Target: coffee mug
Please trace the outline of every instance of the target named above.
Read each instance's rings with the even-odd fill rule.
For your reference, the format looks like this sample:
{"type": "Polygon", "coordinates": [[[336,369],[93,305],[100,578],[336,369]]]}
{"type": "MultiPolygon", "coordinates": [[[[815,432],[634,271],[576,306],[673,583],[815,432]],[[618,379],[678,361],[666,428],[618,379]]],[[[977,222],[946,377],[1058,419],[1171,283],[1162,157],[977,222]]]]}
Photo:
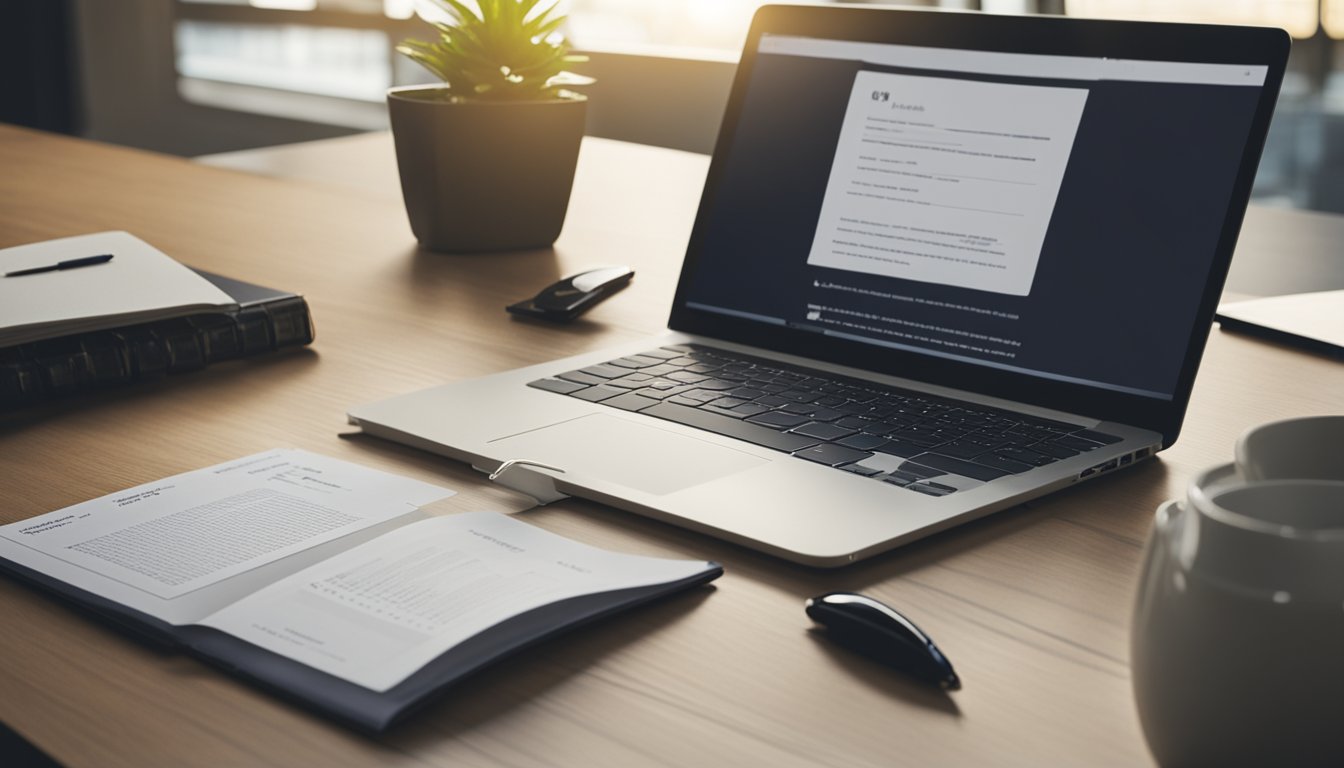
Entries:
{"type": "MultiPolygon", "coordinates": [[[[1233,464],[1213,468],[1196,477],[1185,499],[1160,506],[1146,547],[1131,632],[1132,683],[1142,727],[1152,753],[1163,766],[1208,765],[1344,765],[1344,481],[1316,479],[1249,479],[1233,464]]],[[[1270,438],[1244,441],[1252,461],[1270,438]]],[[[1274,465],[1258,462],[1254,477],[1274,476],[1274,465]]]]}
{"type": "Polygon", "coordinates": [[[1279,479],[1316,479],[1344,481],[1344,415],[1286,419],[1266,424],[1250,429],[1240,437],[1236,445],[1236,461],[1240,474],[1248,481],[1279,479]]]}

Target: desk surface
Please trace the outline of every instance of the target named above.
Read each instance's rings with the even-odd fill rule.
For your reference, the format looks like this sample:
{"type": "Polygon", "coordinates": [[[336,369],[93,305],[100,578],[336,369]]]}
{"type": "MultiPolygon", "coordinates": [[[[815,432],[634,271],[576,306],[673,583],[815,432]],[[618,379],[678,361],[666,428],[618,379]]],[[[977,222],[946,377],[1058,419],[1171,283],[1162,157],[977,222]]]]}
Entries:
{"type": "MultiPolygon", "coordinates": [[[[458,686],[401,728],[376,741],[345,731],[192,661],[148,650],[8,580],[0,580],[0,719],[67,765],[428,765],[977,764],[1128,765],[1148,763],[1129,689],[1127,635],[1134,579],[1153,510],[1204,466],[1228,460],[1238,432],[1267,419],[1344,410],[1344,367],[1333,361],[1214,330],[1182,439],[1158,460],[974,523],[842,571],[814,571],[599,505],[572,500],[522,514],[535,525],[602,546],[641,553],[718,559],[728,571],[714,586],[611,619],[535,648],[458,686]],[[836,649],[809,632],[802,599],[834,589],[865,590],[907,611],[953,658],[966,688],[947,698],[836,649]]],[[[454,487],[463,493],[432,510],[522,509],[526,500],[488,485],[466,466],[367,438],[343,439],[345,407],[457,378],[485,374],[659,331],[664,323],[705,170],[699,155],[586,139],[565,232],[554,249],[475,257],[417,252],[395,191],[393,159],[382,136],[328,144],[321,158],[370,175],[368,182],[272,178],[0,126],[0,247],[103,229],[128,229],[190,265],[307,294],[319,334],[311,350],[233,364],[0,420],[1,521],[17,520],[152,479],[276,446],[302,447],[454,487]],[[501,307],[565,272],[602,262],[632,263],[639,275],[630,287],[566,330],[510,320],[501,307]]]]}

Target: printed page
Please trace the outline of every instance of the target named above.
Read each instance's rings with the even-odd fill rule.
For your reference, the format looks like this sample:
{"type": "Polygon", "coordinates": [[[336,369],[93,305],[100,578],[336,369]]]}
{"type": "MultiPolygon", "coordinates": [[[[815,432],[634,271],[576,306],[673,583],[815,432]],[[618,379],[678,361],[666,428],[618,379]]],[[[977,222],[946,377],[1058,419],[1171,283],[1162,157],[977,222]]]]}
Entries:
{"type": "Polygon", "coordinates": [[[1087,96],[1087,89],[1016,85],[862,71],[856,76],[807,264],[1020,296],[1029,295],[1042,247],[1087,96]]]}
{"type": "Polygon", "coordinates": [[[191,614],[171,604],[207,587],[322,544],[416,512],[417,506],[452,495],[453,491],[304,451],[276,450],[153,482],[0,528],[0,555],[95,593],[173,622],[191,614]]]}
{"type": "Polygon", "coordinates": [[[334,557],[249,596],[200,622],[361,686],[384,692],[451,647],[510,617],[571,597],[687,579],[707,568],[706,562],[669,560],[612,553],[563,538],[504,515],[480,512],[433,518],[409,525],[334,557]]]}

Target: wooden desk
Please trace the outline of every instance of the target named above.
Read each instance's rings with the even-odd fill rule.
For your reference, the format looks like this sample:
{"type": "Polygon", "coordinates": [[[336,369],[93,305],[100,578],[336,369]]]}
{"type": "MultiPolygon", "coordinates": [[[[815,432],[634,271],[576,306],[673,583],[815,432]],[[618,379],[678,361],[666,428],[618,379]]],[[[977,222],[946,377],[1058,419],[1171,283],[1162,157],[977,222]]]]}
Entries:
{"type": "MultiPolygon", "coordinates": [[[[523,514],[533,524],[599,545],[643,553],[718,559],[728,572],[715,586],[627,614],[538,647],[471,679],[387,737],[374,740],[337,728],[193,661],[148,650],[15,583],[0,579],[0,719],[68,766],[295,765],[1131,765],[1149,762],[1133,708],[1127,668],[1127,630],[1135,576],[1152,512],[1199,468],[1228,459],[1239,431],[1275,417],[1344,411],[1344,365],[1215,330],[1180,443],[1146,465],[949,532],[840,572],[813,571],[589,502],[569,501],[523,514]],[[837,649],[810,633],[802,599],[835,588],[865,590],[906,610],[953,658],[966,688],[947,698],[837,649]]],[[[700,156],[598,140],[586,141],[567,226],[554,250],[484,256],[447,256],[417,252],[397,196],[376,184],[276,180],[139,152],[0,127],[0,246],[111,228],[130,230],[191,265],[307,293],[319,334],[311,351],[248,361],[0,420],[0,521],[17,520],[159,477],[276,446],[297,446],[440,483],[463,491],[434,509],[523,508],[526,501],[487,484],[467,467],[378,441],[340,438],[348,405],[580,351],[661,329],[705,172],[700,156]],[[639,271],[631,287],[567,330],[511,321],[501,307],[566,271],[599,262],[627,262],[639,271]]],[[[326,145],[328,158],[392,179],[392,156],[376,136],[326,145]]]]}

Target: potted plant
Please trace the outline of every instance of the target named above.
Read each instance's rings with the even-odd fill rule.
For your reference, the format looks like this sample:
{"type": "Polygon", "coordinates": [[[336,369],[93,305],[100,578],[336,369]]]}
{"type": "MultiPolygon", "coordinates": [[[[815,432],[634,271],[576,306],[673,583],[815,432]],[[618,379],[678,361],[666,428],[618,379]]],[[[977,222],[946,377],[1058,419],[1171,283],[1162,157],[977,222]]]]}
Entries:
{"type": "Polygon", "coordinates": [[[586,98],[565,88],[593,81],[564,71],[565,64],[584,59],[571,55],[558,30],[566,18],[539,0],[476,0],[475,9],[458,0],[434,0],[450,21],[435,24],[439,34],[435,41],[405,40],[396,50],[427,68],[442,84],[393,88],[387,97],[404,200],[413,233],[424,248],[442,251],[480,251],[547,247],[558,237],[565,216],[585,120],[586,98]]]}

